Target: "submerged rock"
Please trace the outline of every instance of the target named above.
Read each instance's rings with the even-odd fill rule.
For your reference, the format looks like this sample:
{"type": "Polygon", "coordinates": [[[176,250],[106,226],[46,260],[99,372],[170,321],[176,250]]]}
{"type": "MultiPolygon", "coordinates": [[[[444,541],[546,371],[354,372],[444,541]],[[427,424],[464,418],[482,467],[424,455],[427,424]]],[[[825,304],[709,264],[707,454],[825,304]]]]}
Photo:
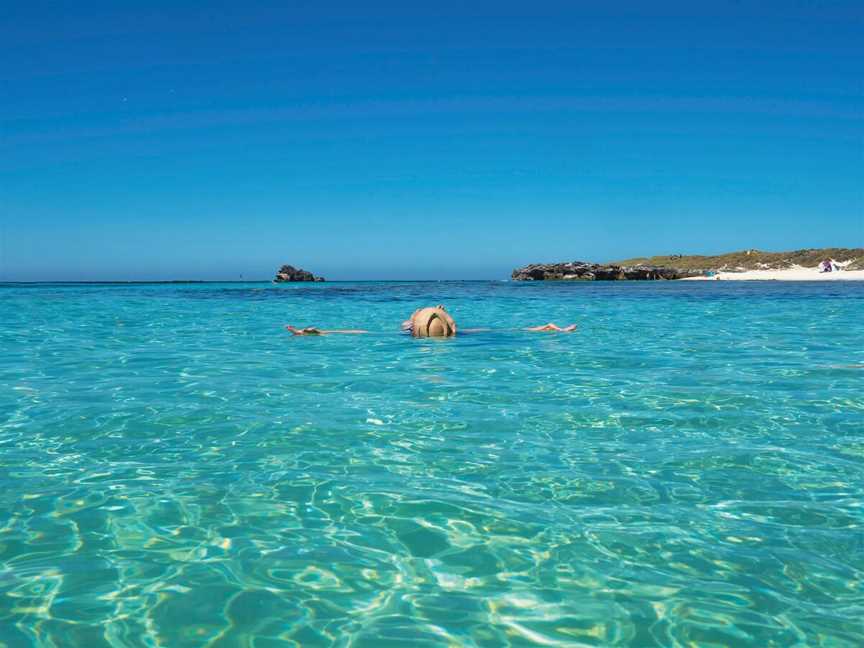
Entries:
{"type": "Polygon", "coordinates": [[[546,264],[533,264],[513,270],[511,277],[513,281],[535,281],[548,280],[552,281],[639,280],[669,280],[703,275],[704,270],[687,270],[678,268],[657,266],[641,265],[634,266],[604,265],[578,261],[573,262],[546,264]]]}
{"type": "Polygon", "coordinates": [[[323,277],[316,276],[305,270],[296,268],[290,265],[283,265],[277,273],[274,279],[275,282],[310,282],[314,281],[319,282],[326,281],[323,277]]]}

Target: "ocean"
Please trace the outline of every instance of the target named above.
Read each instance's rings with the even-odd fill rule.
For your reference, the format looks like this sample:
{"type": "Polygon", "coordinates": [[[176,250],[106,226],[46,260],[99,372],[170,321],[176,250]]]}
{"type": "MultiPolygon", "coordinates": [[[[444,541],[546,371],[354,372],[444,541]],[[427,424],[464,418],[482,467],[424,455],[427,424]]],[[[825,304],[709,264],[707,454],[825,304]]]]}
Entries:
{"type": "Polygon", "coordinates": [[[861,646],[864,635],[864,283],[694,282],[369,282],[309,284],[0,284],[0,647],[100,647],[467,646],[861,646]],[[461,328],[488,327],[450,340],[414,340],[399,333],[399,324],[417,307],[444,303],[461,328]],[[291,337],[283,325],[369,329],[363,336],[291,337]],[[529,333],[522,327],[550,322],[579,325],[573,334],[529,333]]]}

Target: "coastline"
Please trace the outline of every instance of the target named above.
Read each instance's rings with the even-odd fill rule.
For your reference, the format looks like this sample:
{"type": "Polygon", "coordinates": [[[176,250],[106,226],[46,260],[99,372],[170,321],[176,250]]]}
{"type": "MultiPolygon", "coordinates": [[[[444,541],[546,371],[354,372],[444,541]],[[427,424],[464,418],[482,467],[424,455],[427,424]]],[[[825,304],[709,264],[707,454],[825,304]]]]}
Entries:
{"type": "Polygon", "coordinates": [[[739,272],[721,271],[710,277],[706,276],[683,278],[679,281],[711,281],[715,280],[734,281],[864,281],[864,270],[843,270],[826,273],[821,273],[817,267],[810,268],[798,266],[785,269],[748,270],[739,272]]]}
{"type": "Polygon", "coordinates": [[[716,255],[658,255],[601,263],[578,261],[547,263],[533,263],[513,269],[511,279],[519,281],[697,280],[826,281],[864,281],[864,248],[808,248],[783,252],[772,252],[750,249],[716,255]],[[835,272],[822,273],[818,270],[829,261],[835,272]]]}

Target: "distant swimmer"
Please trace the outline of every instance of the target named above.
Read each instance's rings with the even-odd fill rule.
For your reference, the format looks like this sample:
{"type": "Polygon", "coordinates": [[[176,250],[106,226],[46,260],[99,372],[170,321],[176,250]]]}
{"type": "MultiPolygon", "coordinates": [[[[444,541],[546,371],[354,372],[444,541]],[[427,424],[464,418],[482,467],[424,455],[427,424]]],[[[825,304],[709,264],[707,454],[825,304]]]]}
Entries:
{"type": "MultiPolygon", "coordinates": [[[[449,338],[457,335],[457,326],[455,321],[443,305],[438,305],[431,307],[417,308],[401,326],[402,331],[414,337],[421,338],[449,338]]],[[[285,328],[295,336],[318,336],[336,334],[366,334],[366,330],[343,329],[327,330],[314,327],[297,328],[288,324],[285,328]]],[[[552,332],[569,333],[576,330],[576,324],[561,327],[553,323],[526,328],[521,330],[533,332],[552,332]]],[[[463,329],[463,333],[469,333],[487,331],[492,329],[463,329]]]]}

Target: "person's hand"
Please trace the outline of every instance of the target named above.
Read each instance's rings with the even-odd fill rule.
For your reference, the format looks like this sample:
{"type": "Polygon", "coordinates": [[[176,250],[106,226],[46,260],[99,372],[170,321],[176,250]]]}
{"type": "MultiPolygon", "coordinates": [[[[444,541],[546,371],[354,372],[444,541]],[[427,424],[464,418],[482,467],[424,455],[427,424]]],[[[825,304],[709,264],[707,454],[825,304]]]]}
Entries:
{"type": "Polygon", "coordinates": [[[320,335],[323,333],[321,331],[313,327],[307,327],[303,329],[298,329],[291,325],[286,325],[285,328],[295,336],[314,335],[320,335]]]}
{"type": "Polygon", "coordinates": [[[529,327],[525,330],[537,332],[564,332],[568,333],[576,330],[577,326],[576,324],[572,324],[562,328],[553,323],[549,323],[547,324],[533,327],[529,327]]]}

